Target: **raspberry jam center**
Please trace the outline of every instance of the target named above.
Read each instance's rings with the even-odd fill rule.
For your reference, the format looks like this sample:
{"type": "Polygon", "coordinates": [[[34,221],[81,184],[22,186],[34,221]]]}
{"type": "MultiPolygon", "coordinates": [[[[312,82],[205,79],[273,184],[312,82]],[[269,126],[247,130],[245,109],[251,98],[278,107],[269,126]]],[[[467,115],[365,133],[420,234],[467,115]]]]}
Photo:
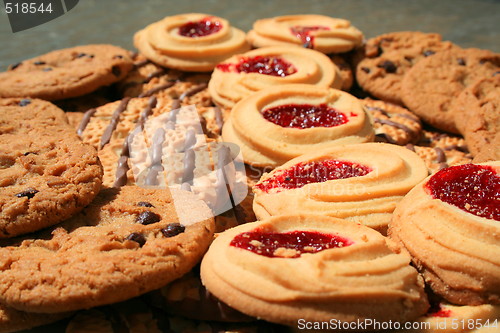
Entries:
{"type": "Polygon", "coordinates": [[[314,231],[294,231],[283,233],[262,231],[258,229],[253,231],[242,233],[238,235],[231,241],[230,245],[236,247],[244,249],[260,255],[273,258],[277,257],[288,258],[298,258],[304,253],[316,253],[328,249],[345,247],[353,244],[353,242],[337,235],[322,233],[314,231]]]}
{"type": "Polygon", "coordinates": [[[353,177],[364,176],[373,170],[369,167],[359,164],[345,161],[335,160],[325,160],[323,161],[303,162],[298,164],[256,184],[255,187],[265,192],[275,188],[286,189],[293,189],[300,188],[308,184],[324,182],[330,180],[344,179],[353,177]]]}
{"type": "Polygon", "coordinates": [[[199,21],[185,23],[184,25],[180,26],[178,31],[179,35],[192,38],[195,37],[201,37],[210,35],[215,33],[221,30],[222,26],[221,22],[217,21],[213,21],[208,18],[206,18],[199,21]]]}
{"type": "Polygon", "coordinates": [[[235,71],[239,73],[257,73],[265,75],[284,77],[296,73],[297,71],[294,66],[283,59],[279,57],[272,57],[257,56],[253,57],[242,57],[237,64],[226,63],[217,65],[216,68],[225,72],[235,71]]]}
{"type": "Polygon", "coordinates": [[[301,40],[301,41],[305,48],[306,47],[311,48],[315,45],[313,45],[314,41],[314,37],[310,33],[314,31],[323,30],[331,30],[327,27],[323,26],[295,26],[291,28],[290,29],[291,33],[301,40]]]}
{"type": "Polygon", "coordinates": [[[302,104],[290,104],[286,105],[282,105],[264,110],[262,114],[265,119],[273,123],[282,127],[303,129],[317,127],[335,127],[347,123],[348,119],[346,115],[325,104],[316,105],[302,104]]]}
{"type": "Polygon", "coordinates": [[[432,197],[457,207],[467,212],[477,216],[500,221],[500,177],[493,167],[480,165],[466,164],[467,165],[454,166],[441,170],[431,177],[426,186],[432,197]]]}

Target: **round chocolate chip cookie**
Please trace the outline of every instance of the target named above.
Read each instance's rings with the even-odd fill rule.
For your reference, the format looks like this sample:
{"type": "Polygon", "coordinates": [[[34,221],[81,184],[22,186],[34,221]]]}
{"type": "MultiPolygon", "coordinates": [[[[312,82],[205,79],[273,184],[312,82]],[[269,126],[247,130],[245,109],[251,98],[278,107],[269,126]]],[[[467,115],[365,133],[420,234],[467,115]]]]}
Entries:
{"type": "Polygon", "coordinates": [[[14,99],[0,99],[0,238],[6,238],[38,230],[60,222],[74,215],[91,202],[101,188],[102,168],[95,149],[88,145],[83,144],[67,121],[64,112],[49,102],[33,99],[14,99]]]}
{"type": "Polygon", "coordinates": [[[365,46],[364,57],[356,66],[356,78],[358,83],[365,91],[382,100],[398,104],[402,104],[401,90],[401,82],[406,73],[410,69],[419,61],[439,51],[453,48],[452,42],[442,41],[441,35],[434,33],[426,33],[415,31],[404,31],[384,34],[368,40],[365,46]]]}
{"type": "Polygon", "coordinates": [[[406,74],[402,83],[402,97],[405,105],[424,121],[441,130],[454,133],[459,133],[455,123],[454,110],[451,106],[452,102],[464,89],[473,84],[479,79],[491,77],[500,70],[500,54],[475,48],[465,49],[454,48],[436,54],[420,61],[406,74]]]}
{"type": "Polygon", "coordinates": [[[19,310],[46,313],[77,310],[122,301],[161,287],[187,273],[201,258],[212,239],[214,227],[213,217],[207,205],[190,193],[182,190],[148,189],[132,186],[102,190],[96,199],[78,215],[49,230],[18,240],[11,240],[10,245],[0,248],[0,302],[19,310]]]}
{"type": "Polygon", "coordinates": [[[0,73],[0,97],[26,97],[39,98],[52,101],[84,95],[93,91],[102,86],[109,85],[122,79],[131,70],[133,65],[128,51],[112,45],[87,45],[58,50],[27,60],[11,66],[8,71],[0,73]]]}

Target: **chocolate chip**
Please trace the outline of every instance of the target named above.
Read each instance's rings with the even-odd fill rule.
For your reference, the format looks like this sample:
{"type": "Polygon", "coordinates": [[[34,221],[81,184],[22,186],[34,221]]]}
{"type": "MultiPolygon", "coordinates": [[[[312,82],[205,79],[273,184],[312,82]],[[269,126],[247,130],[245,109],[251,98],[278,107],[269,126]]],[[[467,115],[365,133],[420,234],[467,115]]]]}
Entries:
{"type": "Polygon", "coordinates": [[[382,68],[388,73],[395,73],[397,70],[397,66],[392,62],[388,60],[385,61],[377,65],[377,67],[382,68]]]}
{"type": "Polygon", "coordinates": [[[47,67],[41,70],[45,72],[52,71],[52,68],[51,67],[47,67]]]}
{"type": "Polygon", "coordinates": [[[92,59],[92,58],[96,57],[92,54],[88,55],[88,57],[92,59]]]}
{"type": "Polygon", "coordinates": [[[38,155],[37,153],[33,152],[27,152],[22,155],[27,156],[31,154],[38,155]]]}
{"type": "Polygon", "coordinates": [[[493,73],[493,77],[498,76],[496,75],[500,75],[500,71],[495,71],[497,72],[493,73]]]}
{"type": "Polygon", "coordinates": [[[142,202],[138,202],[137,205],[137,206],[144,207],[150,207],[154,208],[155,206],[152,204],[148,202],[140,201],[142,202]]]}
{"type": "Polygon", "coordinates": [[[29,99],[22,99],[19,103],[18,105],[22,107],[29,105],[31,102],[31,100],[29,99]]]}
{"type": "Polygon", "coordinates": [[[179,223],[171,223],[167,225],[166,228],[161,229],[162,234],[166,237],[173,237],[185,231],[185,227],[179,223]]]}
{"type": "Polygon", "coordinates": [[[369,72],[370,74],[370,69],[366,67],[361,67],[361,70],[368,74],[369,72]]]}
{"type": "Polygon", "coordinates": [[[47,63],[43,61],[37,61],[33,63],[35,64],[33,65],[43,65],[47,63]]]}
{"type": "Polygon", "coordinates": [[[379,45],[377,49],[377,56],[380,56],[384,52],[382,47],[379,45]]]}
{"type": "Polygon", "coordinates": [[[121,70],[119,66],[113,66],[111,71],[113,72],[111,73],[117,77],[119,77],[121,74],[121,70]]]}
{"type": "Polygon", "coordinates": [[[426,58],[427,57],[431,55],[435,54],[435,51],[429,50],[427,50],[423,52],[423,54],[426,58]]]}
{"type": "Polygon", "coordinates": [[[141,248],[146,243],[146,239],[143,234],[137,233],[131,233],[130,235],[126,237],[126,241],[127,240],[133,241],[139,244],[141,248]]]}
{"type": "Polygon", "coordinates": [[[136,223],[147,225],[155,223],[160,221],[161,219],[161,217],[157,214],[154,213],[150,211],[146,211],[139,214],[139,215],[136,219],[136,223]]]}
{"type": "Polygon", "coordinates": [[[466,63],[465,59],[462,58],[458,58],[457,61],[458,64],[462,66],[465,66],[466,64],[466,63]]]}
{"type": "Polygon", "coordinates": [[[125,58],[121,55],[117,55],[113,56],[113,59],[121,59],[125,58]]]}
{"type": "Polygon", "coordinates": [[[19,62],[19,63],[14,64],[9,67],[9,70],[13,70],[19,67],[22,63],[23,62],[19,62]]]}
{"type": "Polygon", "coordinates": [[[84,57],[88,54],[84,53],[80,53],[75,57],[78,58],[84,57]]]}
{"type": "Polygon", "coordinates": [[[38,190],[31,188],[30,188],[26,190],[16,194],[15,196],[19,198],[23,197],[27,197],[29,199],[33,198],[35,195],[35,194],[39,192],[38,190]]]}

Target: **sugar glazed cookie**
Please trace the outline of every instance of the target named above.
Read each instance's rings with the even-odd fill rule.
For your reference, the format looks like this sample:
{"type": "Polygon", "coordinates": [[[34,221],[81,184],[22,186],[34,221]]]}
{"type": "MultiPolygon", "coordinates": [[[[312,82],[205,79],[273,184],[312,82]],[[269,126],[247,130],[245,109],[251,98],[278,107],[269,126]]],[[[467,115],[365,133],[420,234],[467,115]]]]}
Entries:
{"type": "Polygon", "coordinates": [[[156,190],[130,186],[102,190],[96,199],[80,214],[66,221],[53,229],[52,233],[47,232],[39,238],[35,235],[31,235],[18,244],[0,248],[0,268],[1,302],[19,310],[47,313],[76,310],[121,301],[161,287],[188,272],[199,260],[212,239],[214,224],[210,209],[191,193],[179,190],[156,190]]]}
{"type": "Polygon", "coordinates": [[[420,61],[405,75],[401,90],[404,104],[424,121],[437,128],[447,132],[458,133],[455,123],[454,111],[451,107],[453,99],[457,97],[464,89],[473,84],[479,79],[491,77],[500,70],[500,54],[485,50],[471,48],[467,49],[456,48],[441,52],[420,61]]]}
{"type": "Polygon", "coordinates": [[[327,87],[340,88],[343,83],[338,69],[327,56],[317,51],[299,48],[281,47],[267,47],[250,51],[244,54],[234,56],[215,67],[208,87],[210,95],[216,104],[229,109],[243,98],[257,91],[276,85],[298,83],[311,84],[320,87],[327,87]]]}
{"type": "Polygon", "coordinates": [[[0,99],[0,229],[0,238],[7,238],[41,229],[60,222],[77,213],[92,201],[99,191],[102,177],[102,168],[95,149],[82,143],[66,120],[64,112],[49,102],[35,99],[12,99],[0,99]]]}
{"type": "Polygon", "coordinates": [[[222,138],[227,142],[235,143],[242,149],[243,159],[248,164],[260,167],[276,167],[293,158],[311,151],[315,151],[337,145],[350,144],[368,142],[373,140],[373,133],[372,126],[361,105],[357,99],[347,93],[331,88],[296,84],[294,85],[285,85],[267,89],[251,95],[237,103],[231,112],[230,118],[224,124],[222,138]]]}
{"type": "Polygon", "coordinates": [[[422,59],[442,50],[446,50],[453,47],[452,43],[442,41],[441,35],[434,33],[426,33],[415,31],[404,31],[402,32],[393,32],[385,34],[369,39],[366,43],[365,47],[364,58],[356,65],[356,77],[357,81],[361,87],[372,95],[382,100],[397,104],[403,104],[402,100],[401,83],[406,73],[417,63],[422,59]]]}
{"type": "Polygon", "coordinates": [[[253,207],[257,218],[261,219],[287,213],[293,206],[294,212],[302,214],[317,213],[346,219],[352,222],[363,224],[385,233],[395,207],[407,192],[427,176],[427,169],[423,161],[414,153],[400,146],[381,143],[365,143],[354,145],[348,145],[319,150],[293,159],[263,176],[253,188],[255,195],[253,207]]]}
{"type": "Polygon", "coordinates": [[[148,26],[134,35],[134,44],[140,52],[152,61],[162,66],[187,71],[211,71],[219,63],[235,54],[243,53],[251,49],[246,41],[244,32],[231,26],[227,20],[219,17],[196,13],[191,13],[167,17],[148,26]]]}
{"type": "Polygon", "coordinates": [[[291,15],[289,16],[282,16],[257,20],[253,25],[253,29],[247,33],[247,40],[255,47],[280,46],[288,46],[292,45],[301,46],[319,51],[323,53],[340,53],[349,51],[356,47],[361,45],[364,35],[347,20],[320,15],[291,15]]]}
{"type": "Polygon", "coordinates": [[[493,162],[481,165],[469,164],[443,169],[416,186],[397,206],[389,231],[390,236],[404,246],[412,256],[414,264],[423,274],[426,281],[434,292],[454,304],[473,305],[487,303],[500,304],[500,260],[498,256],[500,246],[498,241],[500,214],[500,206],[498,202],[500,194],[500,162],[493,162]]]}
{"type": "Polygon", "coordinates": [[[369,318],[381,321],[406,321],[414,319],[426,312],[428,307],[427,298],[423,290],[423,280],[410,265],[410,257],[403,252],[394,251],[391,242],[374,230],[358,224],[330,217],[317,215],[282,215],[230,229],[219,235],[211,245],[201,264],[201,279],[208,290],[228,305],[246,314],[274,322],[297,327],[301,319],[307,322],[329,321],[333,319],[348,323],[369,318]]]}
{"type": "Polygon", "coordinates": [[[22,62],[11,66],[8,71],[0,74],[0,97],[26,97],[39,98],[52,101],[84,95],[93,91],[100,87],[108,85],[123,79],[132,68],[132,61],[127,50],[111,45],[86,45],[54,51],[22,62]]]}

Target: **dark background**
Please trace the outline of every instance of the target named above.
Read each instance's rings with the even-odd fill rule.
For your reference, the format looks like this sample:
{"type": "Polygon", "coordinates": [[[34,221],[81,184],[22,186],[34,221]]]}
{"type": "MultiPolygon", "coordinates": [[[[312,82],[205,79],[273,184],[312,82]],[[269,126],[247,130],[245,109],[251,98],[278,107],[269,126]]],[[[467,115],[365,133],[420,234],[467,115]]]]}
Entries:
{"type": "Polygon", "coordinates": [[[55,49],[90,43],[110,43],[133,50],[132,37],[135,32],[145,26],[166,16],[190,12],[198,12],[220,16],[229,20],[231,24],[246,31],[250,29],[256,19],[289,14],[319,14],[348,19],[369,38],[385,32],[407,30],[416,30],[441,33],[445,39],[450,40],[464,47],[486,48],[500,53],[500,0],[294,0],[207,0],[80,0],[78,5],[66,14],[40,26],[12,34],[7,16],[2,8],[0,15],[0,70],[5,70],[7,65],[48,52],[55,49]]]}

